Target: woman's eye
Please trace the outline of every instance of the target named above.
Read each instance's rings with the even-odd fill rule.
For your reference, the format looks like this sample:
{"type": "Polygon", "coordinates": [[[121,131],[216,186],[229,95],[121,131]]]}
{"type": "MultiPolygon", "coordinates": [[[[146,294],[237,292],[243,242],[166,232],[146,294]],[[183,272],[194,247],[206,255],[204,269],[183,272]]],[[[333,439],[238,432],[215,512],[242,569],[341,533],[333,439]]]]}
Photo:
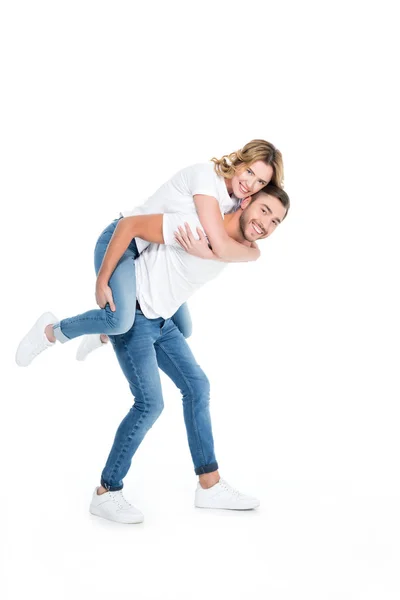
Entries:
{"type": "Polygon", "coordinates": [[[252,173],[251,169],[247,168],[249,169],[245,169],[247,170],[247,173],[251,174],[252,173]]]}
{"type": "Polygon", "coordinates": [[[262,213],[265,214],[266,214],[266,210],[264,209],[262,209],[262,213]]]}

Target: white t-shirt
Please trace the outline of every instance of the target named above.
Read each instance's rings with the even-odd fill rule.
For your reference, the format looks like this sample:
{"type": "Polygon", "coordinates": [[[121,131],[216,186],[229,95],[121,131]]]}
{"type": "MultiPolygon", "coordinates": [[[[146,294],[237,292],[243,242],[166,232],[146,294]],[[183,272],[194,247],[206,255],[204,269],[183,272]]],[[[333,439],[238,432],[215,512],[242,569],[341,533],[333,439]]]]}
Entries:
{"type": "MultiPolygon", "coordinates": [[[[124,217],[145,214],[176,213],[197,214],[193,196],[199,194],[215,197],[218,202],[221,214],[225,214],[238,207],[238,198],[230,197],[227,190],[224,178],[216,174],[214,168],[214,163],[210,162],[197,164],[185,168],[174,175],[170,180],[165,183],[151,196],[146,200],[144,204],[131,210],[125,210],[120,213],[124,217]]],[[[136,237],[137,248],[141,253],[150,243],[136,237]]],[[[178,225],[183,224],[180,220],[178,225]]]]}
{"type": "Polygon", "coordinates": [[[220,273],[227,263],[219,261],[199,258],[189,254],[175,241],[174,232],[181,223],[188,222],[196,239],[198,239],[196,228],[201,226],[197,213],[166,213],[163,217],[163,233],[165,245],[149,244],[135,261],[137,298],[143,313],[149,319],[161,317],[165,319],[170,318],[185,301],[200,287],[220,273]]]}

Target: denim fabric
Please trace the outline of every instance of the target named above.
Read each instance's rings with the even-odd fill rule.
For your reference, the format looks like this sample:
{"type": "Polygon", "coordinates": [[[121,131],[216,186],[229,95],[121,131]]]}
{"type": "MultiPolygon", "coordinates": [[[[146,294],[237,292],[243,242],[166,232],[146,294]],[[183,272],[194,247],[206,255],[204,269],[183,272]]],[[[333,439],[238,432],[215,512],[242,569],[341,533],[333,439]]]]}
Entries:
{"type": "MultiPolygon", "coordinates": [[[[85,334],[97,334],[118,335],[129,331],[134,322],[136,306],[136,276],[134,260],[138,256],[138,252],[135,240],[133,239],[118,263],[108,283],[112,291],[114,302],[116,309],[113,313],[108,304],[102,309],[94,309],[70,318],[64,319],[54,325],[54,334],[57,340],[63,343],[85,334]]],[[[95,270],[97,274],[101,266],[106,250],[119,220],[119,218],[110,224],[101,234],[96,244],[94,255],[95,270]]],[[[184,336],[189,338],[192,328],[190,314],[185,303],[178,310],[172,318],[184,336]]]]}
{"type": "Polygon", "coordinates": [[[182,334],[186,339],[190,337],[192,333],[192,323],[190,313],[188,307],[185,302],[172,317],[172,320],[182,334]]]}
{"type": "Polygon", "coordinates": [[[115,436],[114,442],[101,476],[101,484],[108,490],[115,491],[123,488],[123,480],[130,467],[132,458],[147,432],[152,426],[160,415],[164,407],[159,371],[159,367],[171,378],[182,393],[184,418],[190,450],[196,474],[208,473],[219,469],[215,458],[209,406],[210,386],[207,378],[197,363],[185,339],[171,319],[146,319],[140,310],[136,310],[135,326],[123,335],[109,336],[121,367],[128,381],[131,391],[135,398],[134,404],[119,426],[115,436]]]}

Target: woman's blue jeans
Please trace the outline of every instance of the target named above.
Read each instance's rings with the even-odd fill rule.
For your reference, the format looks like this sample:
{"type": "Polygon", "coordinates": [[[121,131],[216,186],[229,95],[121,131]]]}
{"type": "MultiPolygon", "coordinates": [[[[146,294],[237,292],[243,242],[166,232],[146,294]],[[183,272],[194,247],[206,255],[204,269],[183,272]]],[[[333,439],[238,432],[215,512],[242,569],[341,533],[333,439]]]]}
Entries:
{"type": "MultiPolygon", "coordinates": [[[[54,336],[62,343],[85,334],[96,334],[119,335],[129,331],[134,322],[136,306],[136,277],[134,260],[139,255],[134,238],[121,258],[110,279],[109,284],[112,291],[116,311],[112,311],[108,304],[102,309],[94,309],[70,318],[64,319],[54,325],[54,336]]],[[[119,220],[119,218],[110,224],[101,234],[96,244],[94,256],[95,270],[97,275],[102,263],[106,250],[119,220]]],[[[191,336],[192,330],[191,318],[186,304],[183,304],[171,318],[186,339],[191,336]]]]}
{"type": "MultiPolygon", "coordinates": [[[[218,470],[215,454],[209,407],[210,391],[209,381],[195,359],[185,339],[171,319],[147,319],[140,310],[136,310],[135,325],[125,334],[109,337],[135,400],[133,405],[119,426],[115,436],[114,442],[101,476],[101,485],[112,492],[123,488],[123,480],[129,470],[132,458],[144,437],[160,415],[164,407],[159,368],[169,376],[182,393],[184,419],[186,427],[189,446],[196,475],[218,470]]],[[[168,454],[168,446],[162,451],[168,454]]],[[[169,464],[173,465],[173,456],[169,464]]]]}

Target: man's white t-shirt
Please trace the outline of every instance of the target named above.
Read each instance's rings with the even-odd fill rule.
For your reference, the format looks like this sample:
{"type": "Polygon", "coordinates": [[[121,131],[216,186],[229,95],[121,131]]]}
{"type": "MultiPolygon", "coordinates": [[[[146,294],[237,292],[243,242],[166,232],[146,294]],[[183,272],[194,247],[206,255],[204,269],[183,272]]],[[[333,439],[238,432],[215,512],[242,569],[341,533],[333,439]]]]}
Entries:
{"type": "Polygon", "coordinates": [[[186,214],[177,212],[172,214],[166,213],[163,217],[163,234],[165,245],[149,244],[135,261],[137,298],[143,313],[149,319],[161,317],[165,319],[170,318],[178,309],[197,289],[216,276],[226,267],[227,263],[221,261],[198,258],[187,253],[176,241],[174,237],[174,232],[184,221],[188,222],[197,240],[196,227],[202,228],[197,213],[186,214]]]}
{"type": "MultiPolygon", "coordinates": [[[[146,214],[175,213],[184,213],[185,217],[190,214],[197,215],[193,196],[199,194],[211,196],[216,198],[222,215],[227,213],[238,207],[238,198],[230,197],[223,177],[217,175],[214,169],[214,163],[210,162],[197,164],[185,168],[174,175],[170,180],[165,183],[151,196],[146,200],[144,204],[131,210],[125,210],[120,213],[124,217],[146,214]]],[[[139,252],[143,251],[150,243],[140,238],[135,238],[139,252]]],[[[183,225],[182,218],[176,225],[183,225]]]]}

